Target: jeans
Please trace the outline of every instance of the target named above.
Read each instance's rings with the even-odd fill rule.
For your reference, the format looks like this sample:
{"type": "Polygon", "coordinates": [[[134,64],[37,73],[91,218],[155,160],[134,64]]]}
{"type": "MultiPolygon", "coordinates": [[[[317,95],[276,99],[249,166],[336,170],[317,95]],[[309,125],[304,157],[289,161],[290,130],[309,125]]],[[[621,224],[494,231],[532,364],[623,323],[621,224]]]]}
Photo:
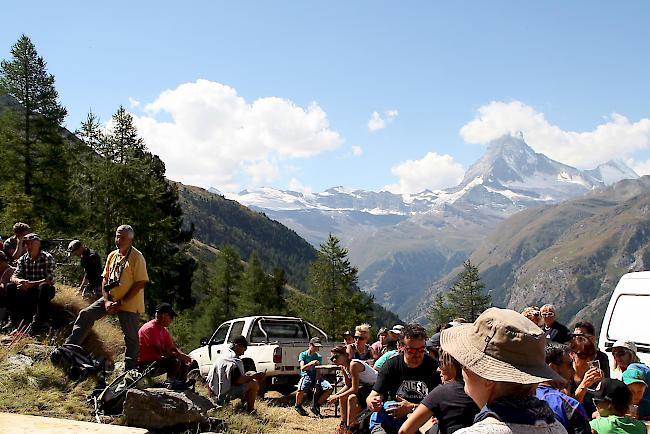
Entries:
{"type": "MultiPolygon", "coordinates": [[[[139,343],[138,332],[140,325],[140,314],[131,312],[118,311],[117,315],[125,340],[125,369],[127,370],[136,368],[139,350],[139,343]]],[[[104,299],[100,298],[86,308],[80,311],[74,324],[70,336],[66,339],[66,343],[72,344],[81,345],[91,330],[95,322],[107,315],[104,304],[104,299]]]]}
{"type": "Polygon", "coordinates": [[[42,323],[48,320],[51,312],[51,301],[55,295],[55,287],[47,283],[43,283],[28,289],[19,289],[15,283],[8,283],[5,288],[5,301],[9,316],[12,322],[16,325],[21,321],[28,323],[33,321],[36,323],[42,323]]]}

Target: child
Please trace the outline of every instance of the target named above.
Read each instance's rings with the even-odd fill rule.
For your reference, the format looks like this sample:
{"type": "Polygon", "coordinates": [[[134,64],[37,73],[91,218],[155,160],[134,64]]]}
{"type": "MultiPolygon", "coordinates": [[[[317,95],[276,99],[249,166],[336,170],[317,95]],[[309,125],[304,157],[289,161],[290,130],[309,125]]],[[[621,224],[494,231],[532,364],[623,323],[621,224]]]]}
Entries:
{"type": "Polygon", "coordinates": [[[622,381],[608,378],[603,378],[592,393],[599,415],[600,416],[590,422],[591,429],[598,434],[646,434],[646,428],[643,422],[627,416],[632,398],[632,394],[627,387],[622,381]]]}
{"type": "Polygon", "coordinates": [[[632,405],[636,405],[638,409],[638,414],[631,415],[641,420],[650,420],[650,401],[643,398],[647,388],[647,385],[645,381],[645,373],[641,370],[636,368],[637,364],[632,364],[623,372],[622,377],[623,382],[626,384],[632,395],[632,405]]]}
{"type": "Polygon", "coordinates": [[[315,337],[310,340],[308,350],[301,352],[298,359],[300,364],[301,376],[298,386],[298,391],[296,395],[296,399],[295,410],[302,416],[307,416],[307,413],[302,406],[302,402],[306,391],[311,389],[315,382],[319,382],[321,393],[319,397],[314,397],[314,402],[311,408],[312,413],[319,417],[321,416],[320,411],[320,407],[327,399],[332,391],[332,387],[330,383],[317,374],[316,367],[322,364],[322,356],[317,352],[322,346],[320,339],[315,337]]]}

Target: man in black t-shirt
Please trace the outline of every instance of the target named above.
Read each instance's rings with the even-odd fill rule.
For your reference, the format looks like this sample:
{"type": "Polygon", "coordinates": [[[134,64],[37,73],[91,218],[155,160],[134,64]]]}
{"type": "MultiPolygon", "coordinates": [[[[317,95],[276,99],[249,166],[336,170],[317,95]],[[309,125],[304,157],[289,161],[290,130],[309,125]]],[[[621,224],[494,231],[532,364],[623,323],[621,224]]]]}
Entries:
{"type": "Polygon", "coordinates": [[[417,324],[408,324],[401,330],[400,341],[402,346],[401,354],[388,360],[382,367],[372,391],[366,400],[368,408],[374,412],[371,418],[370,427],[373,434],[388,434],[397,433],[409,413],[411,413],[433,388],[440,384],[440,378],[436,371],[439,364],[426,353],[426,341],[427,337],[425,329],[417,324]]]}
{"type": "Polygon", "coordinates": [[[85,273],[77,293],[83,296],[94,300],[97,296],[101,295],[102,275],[103,270],[100,257],[97,253],[86,246],[80,240],[72,240],[68,246],[68,256],[76,256],[80,257],[80,263],[85,273]]]}

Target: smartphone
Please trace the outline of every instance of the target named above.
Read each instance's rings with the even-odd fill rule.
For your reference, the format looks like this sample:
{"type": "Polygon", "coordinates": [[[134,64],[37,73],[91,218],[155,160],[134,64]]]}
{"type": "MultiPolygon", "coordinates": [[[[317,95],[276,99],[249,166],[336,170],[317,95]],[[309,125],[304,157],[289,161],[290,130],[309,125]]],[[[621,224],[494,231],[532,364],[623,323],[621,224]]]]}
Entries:
{"type": "Polygon", "coordinates": [[[589,367],[592,368],[596,368],[600,370],[601,369],[600,362],[599,360],[594,360],[590,362],[589,363],[589,367]]]}

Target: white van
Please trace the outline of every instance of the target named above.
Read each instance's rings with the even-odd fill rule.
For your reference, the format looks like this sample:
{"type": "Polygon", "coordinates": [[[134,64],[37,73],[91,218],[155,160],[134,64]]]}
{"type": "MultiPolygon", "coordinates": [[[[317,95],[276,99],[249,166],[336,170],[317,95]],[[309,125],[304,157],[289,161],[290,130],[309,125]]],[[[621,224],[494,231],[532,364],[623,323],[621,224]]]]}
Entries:
{"type": "MultiPolygon", "coordinates": [[[[599,347],[601,351],[611,350],[612,345],[618,340],[632,341],[636,344],[638,356],[641,362],[650,366],[650,271],[627,273],[620,280],[611,297],[602,324],[599,340],[599,347]]],[[[609,351],[610,367],[614,366],[613,359],[609,351]]]]}

